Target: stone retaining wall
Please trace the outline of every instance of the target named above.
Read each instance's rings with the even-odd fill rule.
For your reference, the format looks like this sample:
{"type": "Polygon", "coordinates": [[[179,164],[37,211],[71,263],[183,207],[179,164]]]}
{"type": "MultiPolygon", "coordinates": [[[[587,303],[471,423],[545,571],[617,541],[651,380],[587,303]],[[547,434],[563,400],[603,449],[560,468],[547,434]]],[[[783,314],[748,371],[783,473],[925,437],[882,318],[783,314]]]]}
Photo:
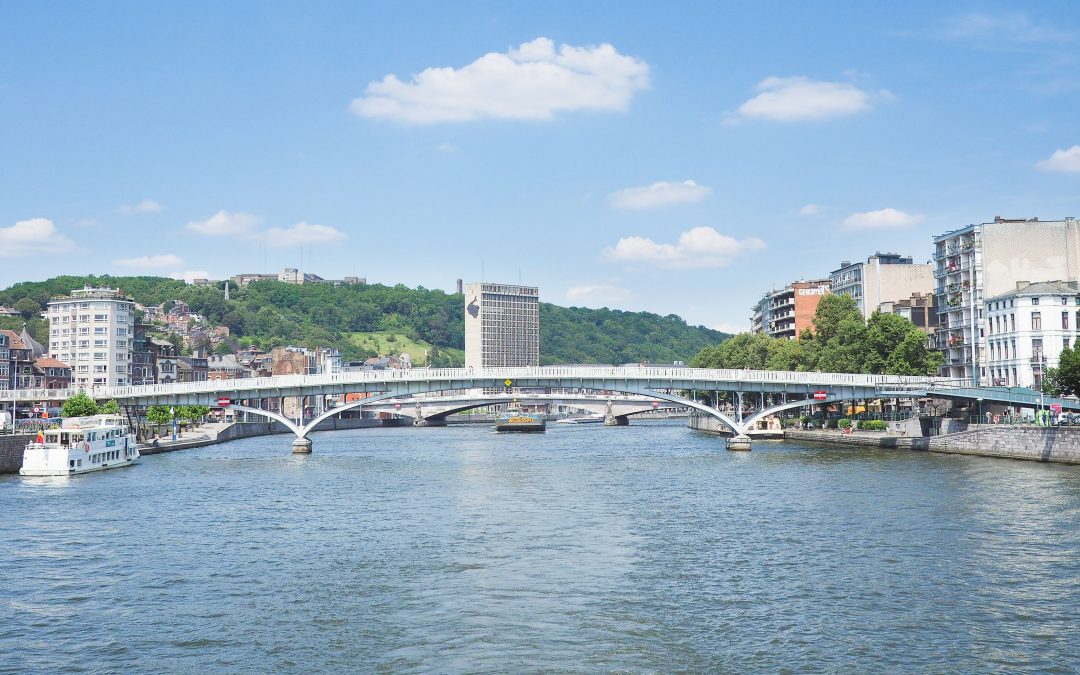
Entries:
{"type": "Polygon", "coordinates": [[[855,431],[850,434],[844,434],[834,430],[811,431],[795,430],[788,430],[784,431],[784,439],[806,442],[814,442],[841,445],[853,445],[867,447],[916,450],[926,450],[930,448],[931,439],[923,437],[910,437],[889,435],[884,432],[864,431],[855,431]]]}
{"type": "Polygon", "coordinates": [[[1080,464],[1080,428],[994,426],[945,436],[937,436],[930,439],[930,450],[936,452],[1008,458],[1036,461],[1080,464]]]}
{"type": "Polygon", "coordinates": [[[0,436],[0,473],[17,473],[22,466],[23,452],[25,446],[35,438],[35,434],[21,434],[17,435],[6,435],[0,436]]]}

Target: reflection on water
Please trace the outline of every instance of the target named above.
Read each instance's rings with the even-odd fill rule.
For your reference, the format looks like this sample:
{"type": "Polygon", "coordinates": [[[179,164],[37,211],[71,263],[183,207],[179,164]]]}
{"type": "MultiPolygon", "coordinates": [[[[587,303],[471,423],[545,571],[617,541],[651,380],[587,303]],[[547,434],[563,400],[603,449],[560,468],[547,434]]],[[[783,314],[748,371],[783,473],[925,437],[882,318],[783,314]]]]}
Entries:
{"type": "Polygon", "coordinates": [[[483,427],[360,430],[316,434],[313,456],[292,456],[284,437],[255,439],[143,459],[137,467],[59,480],[0,477],[0,539],[4,552],[0,580],[0,670],[13,672],[66,670],[279,671],[347,670],[530,671],[551,669],[656,671],[839,670],[1069,670],[1080,660],[1076,622],[1080,565],[1080,468],[918,453],[758,443],[752,453],[727,453],[720,439],[664,423],[639,423],[628,428],[554,425],[544,435],[500,436],[483,427]]]}

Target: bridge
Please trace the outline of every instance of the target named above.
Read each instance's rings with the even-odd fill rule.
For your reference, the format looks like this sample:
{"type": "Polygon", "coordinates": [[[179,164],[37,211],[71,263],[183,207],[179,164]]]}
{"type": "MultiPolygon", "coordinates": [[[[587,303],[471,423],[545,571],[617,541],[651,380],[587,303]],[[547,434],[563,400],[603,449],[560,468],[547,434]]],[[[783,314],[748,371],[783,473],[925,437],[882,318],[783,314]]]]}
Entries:
{"type": "Polygon", "coordinates": [[[671,410],[680,407],[673,403],[660,401],[651,397],[631,396],[619,394],[605,395],[570,393],[533,394],[529,393],[513,393],[492,395],[461,394],[449,396],[428,396],[371,403],[362,406],[368,412],[392,414],[413,419],[414,426],[444,426],[448,416],[481,407],[514,404],[525,406],[556,406],[570,408],[603,416],[605,424],[612,426],[627,425],[629,416],[659,410],[671,410]]]}
{"type": "MultiPolygon", "coordinates": [[[[1033,390],[1015,387],[973,387],[945,378],[904,376],[675,367],[549,366],[521,368],[383,370],[314,375],[295,375],[200,382],[89,388],[85,393],[98,400],[114,399],[126,406],[173,405],[204,405],[216,407],[220,396],[232,400],[234,409],[280,421],[297,436],[293,449],[299,452],[310,451],[311,443],[307,436],[321,421],[345,411],[387,401],[436,392],[463,392],[502,391],[513,388],[608,392],[646,398],[696,410],[719,419],[736,437],[743,438],[758,420],[787,410],[809,405],[860,400],[937,398],[1032,408],[1055,403],[1070,411],[1080,411],[1080,400],[1048,398],[1033,390]],[[262,400],[338,396],[360,393],[369,396],[325,411],[305,424],[259,406],[262,400]],[[727,413],[718,409],[719,393],[733,395],[736,413],[727,413]],[[758,399],[753,414],[743,417],[747,397],[758,399]]],[[[4,398],[31,401],[62,400],[76,394],[75,390],[19,390],[4,398]]]]}

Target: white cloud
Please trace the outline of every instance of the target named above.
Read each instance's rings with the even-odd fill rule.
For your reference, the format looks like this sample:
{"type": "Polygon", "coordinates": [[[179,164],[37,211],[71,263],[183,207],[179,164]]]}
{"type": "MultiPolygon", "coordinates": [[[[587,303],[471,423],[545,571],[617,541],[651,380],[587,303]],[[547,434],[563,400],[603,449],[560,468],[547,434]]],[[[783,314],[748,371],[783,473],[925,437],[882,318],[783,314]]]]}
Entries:
{"type": "Polygon", "coordinates": [[[333,227],[301,222],[287,229],[277,228],[271,228],[265,233],[266,239],[271,247],[284,248],[301,245],[328,243],[345,240],[346,234],[333,227]]]}
{"type": "Polygon", "coordinates": [[[938,37],[953,40],[967,40],[978,41],[981,46],[993,46],[993,43],[1007,42],[1020,43],[1070,42],[1075,39],[1075,35],[1046,24],[1040,24],[1033,21],[1023,12],[1009,12],[1000,14],[972,13],[950,19],[938,33],[938,37]]]}
{"type": "Polygon", "coordinates": [[[130,215],[135,214],[156,213],[162,211],[163,207],[158,202],[147,199],[133,205],[122,205],[117,209],[121,214],[130,215]]]}
{"type": "Polygon", "coordinates": [[[823,209],[820,205],[812,204],[807,204],[799,209],[799,215],[806,216],[813,216],[820,215],[823,209]]]}
{"type": "Polygon", "coordinates": [[[132,258],[118,259],[112,261],[114,265],[125,267],[147,270],[158,270],[169,267],[174,268],[183,265],[183,260],[178,256],[174,254],[161,254],[159,255],[150,255],[132,258]]]}
{"type": "Polygon", "coordinates": [[[887,98],[892,95],[883,90],[875,94],[860,89],[850,83],[817,81],[801,77],[770,77],[760,82],[755,88],[760,93],[742,104],[735,115],[729,115],[728,121],[743,119],[761,119],[784,122],[805,121],[820,121],[852,115],[869,109],[873,97],[887,98]]]}
{"type": "Polygon", "coordinates": [[[74,242],[58,232],[53,221],[45,218],[33,218],[28,220],[18,221],[11,227],[0,228],[0,257],[14,257],[37,254],[53,254],[73,251],[75,247],[74,242]]]}
{"type": "Polygon", "coordinates": [[[702,201],[712,192],[711,188],[700,185],[691,180],[680,182],[671,182],[663,181],[654,183],[648,186],[623,189],[609,194],[608,199],[614,208],[626,210],[643,210],[656,208],[672,204],[689,203],[702,201]]]}
{"type": "Polygon", "coordinates": [[[641,60],[620,54],[609,44],[581,47],[562,44],[556,52],[553,40],[541,37],[502,53],[488,53],[462,68],[430,67],[403,83],[393,73],[367,85],[364,96],[352,100],[351,112],[364,117],[390,119],[413,124],[428,124],[486,119],[549,120],[557,112],[587,110],[598,111],[626,111],[635,92],[649,87],[649,66],[641,60]]]}
{"type": "Polygon", "coordinates": [[[73,226],[79,228],[88,228],[93,227],[97,225],[97,221],[93,219],[87,218],[83,218],[81,219],[77,219],[70,224],[73,226]]]}
{"type": "Polygon", "coordinates": [[[1080,145],[1075,145],[1067,150],[1058,149],[1047,159],[1037,162],[1036,167],[1041,170],[1047,171],[1066,172],[1080,172],[1080,145]]]}
{"type": "Polygon", "coordinates": [[[590,301],[597,302],[610,301],[627,298],[631,295],[630,291],[624,288],[611,285],[596,284],[598,285],[580,285],[569,288],[566,293],[567,300],[590,301]]]}
{"type": "Polygon", "coordinates": [[[201,234],[211,236],[253,236],[260,219],[253,215],[241,212],[230,213],[222,210],[205,220],[189,222],[185,227],[189,230],[201,234]]]}
{"type": "Polygon", "coordinates": [[[766,244],[756,236],[740,240],[720,233],[711,227],[696,227],[682,233],[675,244],[657,243],[650,239],[638,236],[620,238],[615,247],[604,250],[604,257],[611,261],[648,263],[667,268],[702,268],[727,266],[734,258],[745,253],[764,249],[766,244]]]}
{"type": "Polygon", "coordinates": [[[843,222],[844,226],[851,229],[884,229],[908,227],[921,223],[924,219],[923,214],[912,214],[892,208],[884,208],[884,209],[855,213],[847,217],[843,222]]]}
{"type": "Polygon", "coordinates": [[[193,284],[196,279],[210,279],[211,277],[207,271],[184,271],[182,272],[176,272],[169,274],[170,278],[184,281],[189,284],[193,284]]]}
{"type": "Polygon", "coordinates": [[[453,144],[444,142],[431,146],[436,150],[440,152],[447,153],[454,153],[458,152],[460,148],[453,144]]]}

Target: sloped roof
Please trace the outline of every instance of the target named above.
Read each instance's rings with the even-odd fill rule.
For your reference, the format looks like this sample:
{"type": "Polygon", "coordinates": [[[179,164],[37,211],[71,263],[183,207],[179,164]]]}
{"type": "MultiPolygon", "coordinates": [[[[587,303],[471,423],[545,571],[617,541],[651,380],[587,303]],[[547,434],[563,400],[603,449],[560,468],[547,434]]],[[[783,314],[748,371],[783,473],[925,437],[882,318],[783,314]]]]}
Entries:
{"type": "Polygon", "coordinates": [[[1076,295],[1080,290],[1075,282],[1071,282],[1056,280],[1054,281],[1034,282],[1020,288],[1016,288],[988,299],[987,301],[999,300],[1004,298],[1026,296],[1053,295],[1076,295]]]}

